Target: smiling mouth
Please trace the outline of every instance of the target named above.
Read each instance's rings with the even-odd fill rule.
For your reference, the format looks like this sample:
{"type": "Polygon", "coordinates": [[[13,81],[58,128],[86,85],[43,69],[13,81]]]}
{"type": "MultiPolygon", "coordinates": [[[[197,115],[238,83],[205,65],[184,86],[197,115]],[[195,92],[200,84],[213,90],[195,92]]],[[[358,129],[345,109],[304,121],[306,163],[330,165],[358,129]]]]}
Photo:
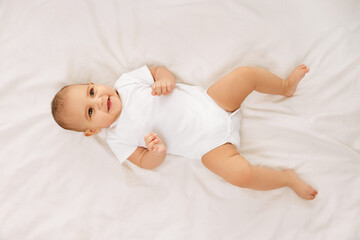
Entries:
{"type": "Polygon", "coordinates": [[[107,103],[107,107],[108,113],[110,111],[111,105],[111,101],[109,96],[108,98],[107,103]]]}

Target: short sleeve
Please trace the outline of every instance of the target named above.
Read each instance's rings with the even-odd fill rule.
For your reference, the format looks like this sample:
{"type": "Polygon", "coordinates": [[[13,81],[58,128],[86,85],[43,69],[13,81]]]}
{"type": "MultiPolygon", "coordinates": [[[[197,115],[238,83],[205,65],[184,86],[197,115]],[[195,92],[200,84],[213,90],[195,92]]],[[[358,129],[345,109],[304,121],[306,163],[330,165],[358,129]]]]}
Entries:
{"type": "Polygon", "coordinates": [[[135,146],[127,145],[116,142],[116,140],[111,139],[107,139],[107,142],[109,146],[119,161],[121,163],[125,162],[132,154],[137,148],[137,146],[135,146]]]}
{"type": "Polygon", "coordinates": [[[154,81],[153,77],[149,69],[145,64],[143,67],[137,69],[127,73],[122,74],[119,79],[116,83],[114,87],[116,88],[114,89],[119,89],[121,87],[131,84],[137,84],[139,83],[151,86],[153,85],[154,81]]]}

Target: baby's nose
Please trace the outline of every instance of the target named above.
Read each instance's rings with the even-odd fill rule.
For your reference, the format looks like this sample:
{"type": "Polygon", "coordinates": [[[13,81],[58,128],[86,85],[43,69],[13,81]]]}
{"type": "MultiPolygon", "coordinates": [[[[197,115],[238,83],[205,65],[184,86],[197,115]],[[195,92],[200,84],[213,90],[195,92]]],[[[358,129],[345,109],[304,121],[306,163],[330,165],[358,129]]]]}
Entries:
{"type": "Polygon", "coordinates": [[[104,104],[104,97],[98,97],[96,100],[96,104],[99,110],[103,110],[105,105],[104,104]]]}

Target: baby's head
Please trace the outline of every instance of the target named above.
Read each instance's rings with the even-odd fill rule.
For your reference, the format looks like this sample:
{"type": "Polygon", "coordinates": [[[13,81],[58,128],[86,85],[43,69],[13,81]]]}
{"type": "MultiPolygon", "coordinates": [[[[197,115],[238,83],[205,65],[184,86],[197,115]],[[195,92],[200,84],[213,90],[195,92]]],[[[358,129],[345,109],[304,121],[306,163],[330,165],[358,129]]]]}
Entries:
{"type": "Polygon", "coordinates": [[[64,129],[84,132],[84,136],[89,136],[94,135],[100,132],[102,128],[107,128],[119,117],[122,107],[120,98],[117,92],[113,89],[107,86],[101,85],[95,85],[92,83],[87,84],[82,84],[70,85],[63,88],[56,94],[51,104],[54,120],[64,129]]]}

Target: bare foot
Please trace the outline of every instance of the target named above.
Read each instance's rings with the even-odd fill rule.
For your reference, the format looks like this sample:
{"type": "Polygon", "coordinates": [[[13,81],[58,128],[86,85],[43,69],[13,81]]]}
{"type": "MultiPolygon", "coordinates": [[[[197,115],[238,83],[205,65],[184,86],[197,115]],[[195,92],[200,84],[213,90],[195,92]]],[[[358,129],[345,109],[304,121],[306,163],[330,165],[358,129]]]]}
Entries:
{"type": "Polygon", "coordinates": [[[285,170],[283,171],[289,175],[289,181],[288,186],[293,189],[298,196],[306,200],[313,200],[316,196],[319,193],[309,185],[302,181],[293,170],[285,170]]]}
{"type": "Polygon", "coordinates": [[[294,92],[295,93],[297,86],[300,81],[305,75],[305,74],[309,72],[309,68],[306,65],[302,64],[295,69],[285,81],[284,92],[283,96],[289,97],[293,96],[294,92]]]}

